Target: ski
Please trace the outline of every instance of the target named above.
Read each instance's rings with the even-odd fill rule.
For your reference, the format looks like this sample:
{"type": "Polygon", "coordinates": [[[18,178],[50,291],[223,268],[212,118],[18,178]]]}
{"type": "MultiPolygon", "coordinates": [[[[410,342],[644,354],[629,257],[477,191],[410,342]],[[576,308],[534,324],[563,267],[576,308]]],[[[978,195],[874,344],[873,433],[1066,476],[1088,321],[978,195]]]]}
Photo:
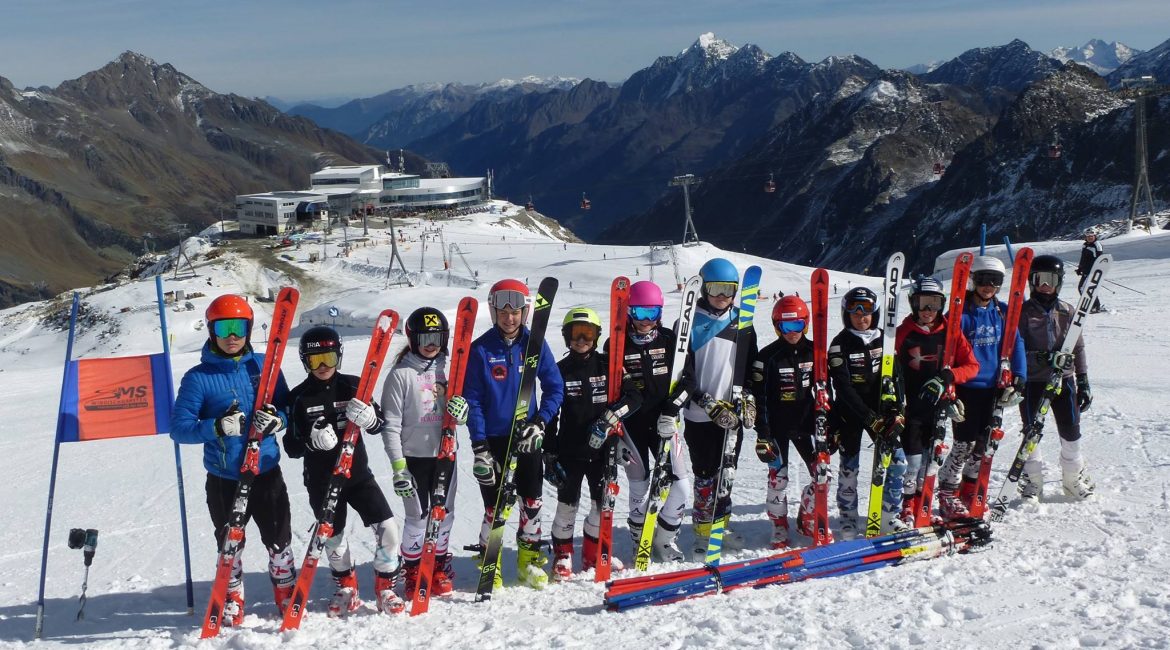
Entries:
{"type": "MultiPolygon", "coordinates": [[[[362,430],[352,422],[347,422],[339,447],[339,453],[321,508],[321,515],[310,536],[305,555],[292,596],[284,614],[281,630],[298,629],[307,608],[312,585],[316,570],[326,544],[334,533],[333,525],[342,490],[350,477],[354,451],[362,430]]],[[[399,317],[395,311],[388,309],[380,313],[375,324],[354,398],[369,405],[393,335],[398,325],[399,317]]]]}
{"type": "MultiPolygon", "coordinates": [[[[208,607],[202,627],[201,638],[215,637],[220,631],[233,564],[244,540],[248,501],[253,482],[259,472],[260,448],[264,433],[252,425],[248,438],[227,531],[219,554],[208,607]]],[[[275,302],[267,346],[256,390],[256,398],[252,414],[271,403],[280,375],[280,368],[299,298],[299,291],[290,287],[283,287],[275,302]]]]}
{"type": "MultiPolygon", "coordinates": [[[[600,514],[597,553],[595,564],[595,582],[603,582],[609,580],[612,568],[611,564],[613,519],[618,491],[618,451],[619,437],[625,433],[619,423],[615,436],[611,436],[605,448],[605,459],[602,477],[602,497],[599,506],[600,514]]],[[[608,401],[611,406],[620,399],[624,372],[624,351],[628,321],[627,312],[630,290],[630,280],[625,277],[618,277],[612,282],[611,291],[608,381],[608,401]]]]}
{"type": "MultiPolygon", "coordinates": [[[[752,326],[762,272],[761,267],[752,265],[745,270],[740,289],[740,305],[738,320],[731,392],[731,402],[740,410],[741,426],[737,429],[726,429],[724,435],[723,454],[716,484],[716,493],[712,507],[712,515],[717,511],[719,502],[725,498],[730,499],[734,476],[735,454],[738,435],[742,428],[742,407],[744,396],[744,384],[748,362],[748,346],[742,345],[738,335],[752,326]]],[[[723,535],[731,515],[730,508],[723,515],[712,520],[704,564],[716,567],[721,561],[723,535]]]]}
{"type": "MultiPolygon", "coordinates": [[[[952,367],[959,341],[962,336],[961,323],[971,265],[975,256],[972,253],[966,252],[959,255],[954,265],[948,308],[946,314],[947,326],[941,369],[948,369],[952,367]]],[[[947,447],[945,440],[948,419],[945,407],[941,405],[936,408],[931,455],[921,487],[913,503],[914,507],[915,526],[927,526],[931,524],[931,515],[934,497],[934,489],[938,471],[941,467],[947,447]]],[[[953,385],[948,387],[947,394],[940,399],[940,403],[955,400],[953,385]]]]}
{"type": "MultiPolygon", "coordinates": [[[[667,498],[673,481],[672,476],[671,457],[676,440],[664,439],[657,452],[654,471],[651,479],[644,523],[635,554],[635,567],[643,572],[649,568],[653,539],[659,513],[667,498]]],[[[670,367],[671,376],[669,396],[675,395],[690,348],[690,337],[695,309],[702,283],[701,276],[694,276],[688,280],[682,290],[679,316],[675,330],[675,340],[670,367]]]]}
{"type": "Polygon", "coordinates": [[[1000,350],[998,376],[998,390],[987,432],[987,443],[980,463],[975,492],[967,506],[971,517],[982,518],[986,512],[990,478],[994,455],[1005,434],[1002,427],[1004,407],[1000,400],[1012,383],[1011,358],[1017,336],[1019,320],[1025,298],[1030,268],[1034,253],[1031,248],[1023,247],[1016,252],[1000,350]]]}
{"type": "Polygon", "coordinates": [[[827,349],[828,345],[827,326],[829,280],[828,272],[821,267],[813,271],[811,279],[811,312],[814,356],[813,369],[813,391],[815,398],[814,445],[815,449],[814,502],[814,520],[812,540],[815,547],[833,543],[829,525],[828,498],[830,475],[830,458],[827,441],[829,404],[827,349]]]}
{"type": "MultiPolygon", "coordinates": [[[[1017,485],[1026,461],[1038,445],[1043,434],[1043,426],[1052,401],[1062,392],[1063,373],[1054,369],[1034,412],[1031,422],[1025,425],[1023,440],[1009,470],[1008,475],[991,507],[991,521],[1001,521],[1007,510],[1009,485],[1017,485]]],[[[1106,254],[1097,258],[1089,272],[1083,290],[1080,295],[1071,323],[1057,354],[1071,354],[1081,334],[1086,316],[1090,313],[1096,292],[1110,267],[1112,259],[1111,255],[1106,254]]]]}
{"type": "Polygon", "coordinates": [[[504,527],[515,501],[516,489],[514,482],[517,460],[512,452],[517,430],[527,421],[535,392],[537,374],[552,305],[558,286],[557,278],[547,277],[542,280],[532,308],[533,312],[528,345],[526,350],[512,428],[503,465],[503,471],[492,516],[491,526],[481,559],[481,570],[475,598],[476,602],[490,600],[503,543],[504,527]]]}
{"type": "MultiPolygon", "coordinates": [[[[886,417],[888,410],[896,409],[898,399],[893,375],[896,356],[895,345],[896,337],[899,289],[904,269],[905,258],[902,252],[896,252],[888,258],[884,287],[884,305],[882,313],[883,343],[883,352],[881,368],[881,416],[886,417]]],[[[865,533],[866,537],[874,537],[880,534],[885,481],[897,443],[897,438],[883,438],[876,441],[871,476],[868,513],[865,533]]]]}
{"type": "MultiPolygon", "coordinates": [[[[426,612],[429,606],[437,543],[441,526],[449,511],[448,492],[455,467],[456,455],[456,420],[444,411],[439,450],[436,457],[435,472],[429,494],[430,510],[428,514],[420,560],[416,591],[407,595],[412,601],[410,615],[415,616],[426,612]]],[[[453,396],[462,395],[469,349],[472,341],[478,306],[477,299],[465,296],[459,303],[450,347],[451,357],[446,394],[448,399],[453,396]]]]}

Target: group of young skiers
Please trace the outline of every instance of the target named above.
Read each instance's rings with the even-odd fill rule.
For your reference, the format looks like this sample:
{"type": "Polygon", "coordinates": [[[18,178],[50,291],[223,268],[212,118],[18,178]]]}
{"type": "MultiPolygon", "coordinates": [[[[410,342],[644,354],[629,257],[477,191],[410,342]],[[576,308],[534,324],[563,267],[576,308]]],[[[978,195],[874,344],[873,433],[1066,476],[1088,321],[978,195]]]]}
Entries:
{"type": "Polygon", "coordinates": [[[466,424],[472,469],[485,504],[479,544],[480,600],[499,587],[503,524],[518,505],[517,580],[539,590],[549,581],[541,512],[546,481],[557,493],[551,528],[552,579],[573,577],[575,527],[583,494],[590,502],[580,542],[580,570],[620,570],[624,564],[610,552],[617,467],[624,469],[636,565],[686,560],[678,542],[690,495],[694,561],[718,563],[721,550],[745,543],[731,527],[731,499],[745,431],[755,431],[755,455],[768,466],[765,510],[772,524],[771,548],[791,545],[787,488],[790,478],[803,477],[795,529],[816,545],[832,542],[827,510],[831,453],[837,453],[837,534],[845,538],[904,530],[931,521],[984,515],[988,476],[1004,408],[1018,403],[1026,434],[1015,479],[1025,501],[1040,498],[1045,482],[1036,417],[1052,410],[1060,437],[1060,464],[1064,491],[1085,499],[1094,489],[1079,448],[1079,416],[1092,402],[1079,320],[1081,308],[1060,299],[1064,268],[1060,258],[1026,252],[1015,267],[1031,294],[1024,300],[1021,278],[1006,301],[1000,294],[1008,269],[996,256],[962,256],[951,296],[937,278],[921,276],[909,284],[909,315],[896,322],[902,256],[892,257],[884,297],[867,287],[854,287],[840,298],[841,331],[827,340],[828,274],[814,272],[810,306],[793,286],[770,311],[776,340],[759,350],[753,321],[760,269],[738,270],[728,259],[712,258],[684,288],[677,322],[667,314],[663,291],[651,281],[615,280],[609,320],[585,304],[566,309],[560,331],[568,352],[558,363],[544,338],[557,283],[547,278],[535,297],[518,279],[500,280],[486,294],[492,327],[471,341],[477,302],[465,298],[453,329],[441,309],[422,307],[405,319],[406,345],[386,374],[379,403],[371,395],[394,325],[380,324],[360,378],[339,372],[345,346],[335,329],[315,325],[300,335],[299,352],[307,377],[293,389],[252,345],[254,313],[244,297],[229,294],[215,299],[205,312],[209,335],[199,364],[184,375],[174,407],[172,437],[180,443],[203,443],[208,508],[216,531],[224,595],[212,602],[204,632],[241,623],[245,604],[241,555],[245,522],[255,520],[267,551],[275,600],[287,624],[304,612],[308,583],[301,594],[292,550],[289,498],[279,464],[278,434],[289,457],[303,458],[303,477],[321,543],[304,561],[307,569],[324,553],[337,587],[327,613],[340,617],[360,607],[359,582],[344,531],[349,505],[374,536],[374,592],[378,611],[397,613],[453,590],[454,429],[466,424]],[[404,505],[401,530],[368,464],[368,451],[358,432],[380,435],[392,468],[391,486],[404,505]],[[859,512],[858,475],[865,437],[875,443],[875,484],[868,522],[859,512]],[[942,443],[949,420],[954,436],[948,456],[942,443]],[[790,443],[805,469],[792,470],[790,443]]]}

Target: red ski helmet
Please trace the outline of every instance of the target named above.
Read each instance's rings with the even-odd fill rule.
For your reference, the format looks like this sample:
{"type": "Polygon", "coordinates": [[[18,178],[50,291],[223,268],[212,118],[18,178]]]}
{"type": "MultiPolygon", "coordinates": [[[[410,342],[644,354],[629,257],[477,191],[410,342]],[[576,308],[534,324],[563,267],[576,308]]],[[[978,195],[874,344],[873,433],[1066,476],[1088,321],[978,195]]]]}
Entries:
{"type": "Polygon", "coordinates": [[[517,279],[504,279],[493,284],[489,291],[488,298],[488,303],[491,322],[495,325],[497,321],[497,309],[522,309],[522,322],[527,322],[530,299],[530,293],[528,287],[517,279]]]}
{"type": "Polygon", "coordinates": [[[803,322],[803,331],[807,331],[809,325],[810,313],[807,305],[804,300],[794,295],[786,295],[775,304],[772,311],[772,319],[774,327],[778,335],[783,335],[782,323],[791,322],[803,322]]]}

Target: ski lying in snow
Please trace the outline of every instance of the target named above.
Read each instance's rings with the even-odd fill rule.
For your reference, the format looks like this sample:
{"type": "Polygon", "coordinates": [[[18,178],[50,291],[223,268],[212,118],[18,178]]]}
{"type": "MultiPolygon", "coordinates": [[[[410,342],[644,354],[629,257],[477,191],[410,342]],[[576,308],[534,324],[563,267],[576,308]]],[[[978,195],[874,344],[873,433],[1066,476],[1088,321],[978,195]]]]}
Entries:
{"type": "MultiPolygon", "coordinates": [[[[259,472],[261,443],[265,433],[252,425],[247,441],[227,530],[217,561],[217,566],[208,607],[202,627],[201,638],[215,637],[222,627],[224,610],[233,564],[243,542],[247,517],[247,507],[253,482],[259,472]]],[[[300,293],[294,288],[286,287],[281,289],[275,302],[267,346],[256,390],[256,398],[253,410],[249,417],[272,401],[280,374],[280,368],[300,293]]]]}
{"type": "Polygon", "coordinates": [[[814,358],[813,367],[813,392],[815,399],[814,443],[815,447],[814,476],[814,499],[812,536],[813,546],[821,546],[834,542],[829,526],[828,501],[830,474],[830,457],[827,443],[829,403],[827,349],[828,345],[827,326],[829,276],[825,269],[819,268],[813,271],[811,279],[811,310],[814,358]]]}
{"type": "MultiPolygon", "coordinates": [[[[991,507],[991,521],[1000,521],[1007,512],[1009,484],[1017,486],[1026,461],[1038,445],[1043,434],[1043,426],[1052,401],[1062,392],[1063,372],[1058,368],[1054,368],[1051,376],[1038,403],[1030,422],[1025,424],[1024,435],[1007,477],[991,507]]],[[[1089,272],[1064,339],[1056,355],[1071,355],[1074,348],[1081,335],[1085,319],[1090,312],[1097,291],[1110,267],[1112,259],[1111,255],[1106,254],[1097,258],[1089,272]]]]}
{"type": "Polygon", "coordinates": [[[487,542],[484,546],[475,602],[486,601],[491,598],[503,543],[504,527],[515,501],[517,488],[514,482],[517,463],[513,448],[517,432],[528,420],[534,394],[537,375],[552,304],[559,284],[556,278],[548,277],[541,281],[533,308],[532,323],[522,371],[519,391],[501,477],[487,542]]]}
{"type": "MultiPolygon", "coordinates": [[[[313,581],[318,564],[327,543],[334,533],[333,525],[342,490],[350,478],[354,452],[362,430],[352,422],[347,422],[339,447],[338,455],[321,508],[321,515],[310,536],[305,555],[292,596],[285,610],[281,630],[298,629],[306,610],[313,581]]],[[[376,321],[354,398],[369,405],[394,332],[398,326],[399,316],[395,311],[387,309],[381,312],[376,321]]]]}
{"type": "MultiPolygon", "coordinates": [[[[624,432],[620,423],[605,446],[602,480],[602,497],[599,506],[600,513],[597,552],[595,563],[595,581],[602,582],[609,580],[612,568],[611,561],[614,511],[618,492],[618,445],[624,432]]],[[[628,321],[627,312],[630,294],[630,280],[625,277],[618,277],[612,282],[611,295],[607,398],[611,409],[621,397],[624,368],[624,351],[628,321]]]]}
{"type": "MultiPolygon", "coordinates": [[[[427,520],[419,565],[418,577],[415,593],[406,595],[412,602],[410,615],[414,616],[427,612],[429,605],[437,544],[441,525],[449,511],[448,492],[455,467],[456,455],[456,420],[444,411],[440,442],[429,500],[430,509],[427,520]]],[[[462,395],[467,363],[478,307],[477,299],[465,296],[459,304],[455,321],[454,334],[451,340],[451,362],[446,392],[447,398],[462,395]]]]}
{"type": "MultiPolygon", "coordinates": [[[[650,567],[653,539],[659,513],[669,495],[673,478],[671,459],[674,445],[678,444],[676,436],[662,441],[656,455],[655,466],[650,484],[645,517],[635,556],[635,567],[643,572],[650,567]]],[[[690,349],[690,340],[695,310],[702,283],[701,276],[693,276],[682,288],[680,313],[675,331],[675,340],[670,362],[671,378],[668,399],[674,399],[690,349]]]]}
{"type": "MultiPolygon", "coordinates": [[[[904,269],[905,258],[902,252],[896,252],[888,258],[884,287],[884,305],[882,309],[883,351],[881,370],[881,401],[879,415],[887,418],[890,412],[898,410],[898,399],[893,375],[896,356],[895,345],[896,337],[899,289],[904,269]]],[[[874,537],[880,534],[882,519],[882,502],[884,497],[885,481],[898,440],[896,434],[879,438],[875,443],[869,499],[869,507],[865,533],[866,537],[874,537]]]]}

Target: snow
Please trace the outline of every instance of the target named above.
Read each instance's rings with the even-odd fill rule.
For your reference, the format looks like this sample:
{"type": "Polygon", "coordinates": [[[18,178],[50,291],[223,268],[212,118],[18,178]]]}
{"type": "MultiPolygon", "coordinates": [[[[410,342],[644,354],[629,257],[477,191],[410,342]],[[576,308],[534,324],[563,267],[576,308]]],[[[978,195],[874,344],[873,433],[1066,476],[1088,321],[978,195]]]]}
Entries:
{"type": "Polygon", "coordinates": [[[866,101],[872,102],[878,104],[886,104],[895,102],[902,99],[902,94],[893,84],[886,80],[878,80],[867,88],[863,96],[866,101]]]}
{"type": "MultiPolygon", "coordinates": [[[[601,611],[603,587],[587,576],[537,592],[515,586],[511,533],[504,554],[505,587],[490,604],[473,604],[474,560],[460,547],[475,540],[481,506],[466,452],[460,455],[455,532],[456,594],[434,600],[429,615],[384,617],[367,605],[349,620],[329,620],[321,614],[330,586],[327,570],[319,571],[309,616],[299,631],[279,634],[259,542],[244,551],[250,612],[243,627],[203,643],[197,637],[216,552],[204,504],[199,446],[182,446],[195,590],[195,617],[186,613],[172,444],[166,438],[138,438],[62,446],[54,507],[46,600],[45,647],[162,648],[366,647],[394,641],[408,647],[626,647],[638,637],[664,647],[959,647],[977,640],[979,647],[1166,647],[1170,632],[1170,477],[1170,394],[1161,355],[1150,354],[1165,321],[1159,299],[1170,270],[1170,233],[1109,238],[1102,243],[1117,259],[1101,299],[1111,312],[1090,317],[1085,334],[1096,401],[1084,420],[1084,451],[1099,492],[1095,500],[1077,504],[1060,495],[1056,434],[1050,421],[1042,447],[1049,464],[1046,501],[1033,512],[1014,510],[995,529],[995,546],[983,553],[945,558],[863,574],[749,591],[618,614],[601,611]],[[72,526],[102,531],[89,580],[86,619],[74,621],[82,575],[81,553],[65,547],[72,526]]],[[[342,368],[355,373],[376,310],[390,306],[405,316],[419,304],[437,305],[452,315],[458,298],[471,293],[483,299],[489,282],[515,276],[535,286],[542,275],[556,275],[562,283],[552,316],[555,323],[575,303],[604,309],[609,282],[617,273],[674,287],[670,262],[653,262],[647,248],[565,243],[530,225],[512,206],[507,216],[482,214],[430,224],[408,222],[399,249],[409,271],[430,284],[386,287],[390,247],[379,229],[347,258],[308,262],[319,243],[282,251],[302,280],[301,333],[309,316],[336,305],[349,352],[342,368]],[[447,243],[457,243],[484,283],[475,291],[451,284],[474,282],[458,257],[444,270],[438,244],[419,245],[423,226],[442,226],[447,243]]],[[[46,302],[0,310],[0,452],[6,484],[0,560],[0,648],[31,645],[44,514],[65,333],[42,324],[46,302]]],[[[167,311],[176,380],[196,362],[206,334],[200,318],[210,299],[225,292],[245,291],[259,296],[286,279],[229,248],[214,262],[197,257],[198,278],[164,279],[164,289],[208,294],[190,298],[194,311],[167,311]]],[[[152,278],[85,293],[85,304],[106,319],[80,334],[74,350],[79,357],[150,353],[160,348],[152,278]]],[[[766,471],[746,447],[735,488],[735,527],[748,541],[742,557],[764,553],[770,527],[763,510],[766,471]]],[[[765,268],[760,313],[770,313],[772,293],[808,290],[808,268],[721,251],[704,245],[677,250],[682,273],[691,275],[707,257],[724,254],[742,269],[753,262],[765,268]]],[[[311,518],[297,460],[282,462],[293,509],[294,551],[300,560],[311,518]]],[[[372,538],[353,517],[348,531],[364,596],[370,596],[372,538]]],[[[1019,438],[1019,418],[1011,412],[992,482],[997,490],[1019,438]]],[[[397,513],[402,506],[390,490],[390,464],[377,443],[370,445],[373,468],[397,513]]],[[[630,559],[625,498],[619,498],[615,521],[616,554],[630,559]]],[[[1039,242],[1034,248],[1073,259],[1080,242],[1039,242]]],[[[859,281],[877,288],[878,279],[832,272],[839,293],[859,281]]],[[[282,368],[294,383],[305,376],[295,354],[289,353],[282,368]]],[[[546,491],[543,518],[547,531],[555,499],[546,491]]],[[[336,230],[325,245],[335,255],[343,236],[336,230]]],[[[870,450],[863,451],[861,485],[867,483],[870,450]]],[[[267,320],[269,304],[257,302],[258,321],[267,320]]],[[[548,339],[558,357],[565,347],[555,334],[548,339]]],[[[761,327],[761,346],[775,339],[769,327],[761,327]]],[[[487,311],[481,309],[477,333],[488,327],[487,311]]],[[[670,313],[679,294],[669,290],[670,313]]],[[[689,525],[680,542],[689,548],[689,525]]]]}

